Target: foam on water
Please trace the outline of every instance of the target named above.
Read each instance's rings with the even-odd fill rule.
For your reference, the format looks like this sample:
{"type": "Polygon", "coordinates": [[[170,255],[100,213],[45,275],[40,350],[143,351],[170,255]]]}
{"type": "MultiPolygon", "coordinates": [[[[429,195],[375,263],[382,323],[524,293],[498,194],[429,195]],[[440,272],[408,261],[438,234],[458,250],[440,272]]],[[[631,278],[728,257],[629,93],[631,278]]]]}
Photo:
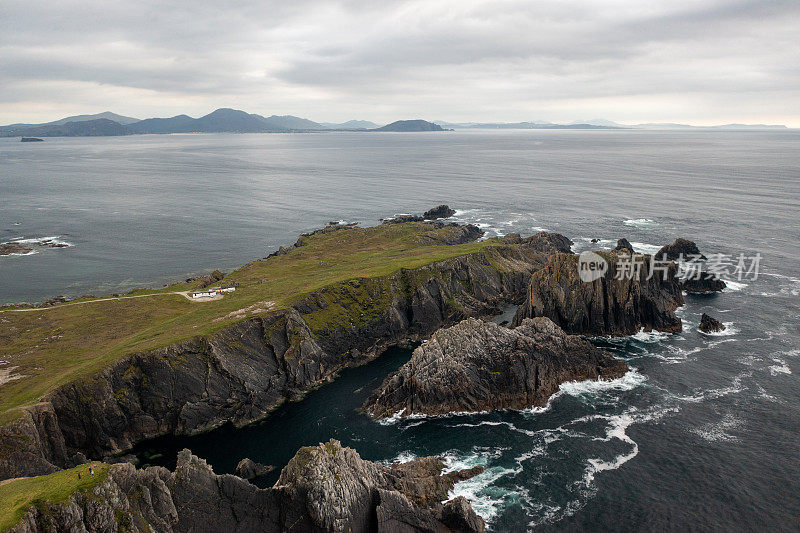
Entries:
{"type": "Polygon", "coordinates": [[[634,458],[638,453],[639,449],[638,444],[634,441],[626,434],[626,430],[630,425],[634,423],[634,418],[627,414],[623,414],[610,417],[609,420],[610,424],[606,431],[606,437],[598,440],[609,441],[613,439],[619,440],[631,446],[631,450],[627,453],[621,454],[609,461],[596,458],[588,460],[589,466],[585,469],[583,480],[588,487],[593,481],[596,474],[603,471],[611,470],[615,470],[625,463],[634,458]]]}
{"type": "Polygon", "coordinates": [[[598,393],[612,390],[621,391],[627,391],[639,386],[647,380],[646,376],[639,373],[636,369],[632,368],[623,377],[612,380],[600,380],[574,381],[562,383],[559,388],[562,393],[574,396],[578,396],[598,393]]]}
{"type": "Polygon", "coordinates": [[[627,219],[623,221],[623,225],[634,227],[638,229],[649,229],[654,227],[658,224],[654,220],[645,218],[640,218],[638,219],[627,219]]]}
{"type": "Polygon", "coordinates": [[[792,374],[791,370],[788,366],[786,361],[782,359],[777,357],[773,357],[772,360],[775,364],[769,366],[769,371],[772,376],[776,376],[782,374],[792,374]]]}
{"type": "Polygon", "coordinates": [[[637,242],[631,242],[632,246],[637,253],[642,253],[652,255],[656,254],[662,247],[661,245],[656,245],[647,243],[637,242]]]}
{"type": "Polygon", "coordinates": [[[739,437],[729,434],[730,430],[740,427],[743,423],[742,421],[731,414],[727,414],[719,421],[691,429],[690,431],[710,442],[733,441],[737,441],[739,437]]]}
{"type": "Polygon", "coordinates": [[[734,281],[725,279],[726,286],[722,291],[736,292],[741,291],[749,285],[740,281],[734,281]]]}
{"type": "Polygon", "coordinates": [[[738,328],[733,327],[733,322],[723,322],[725,329],[721,331],[717,332],[703,332],[698,329],[700,333],[707,336],[716,337],[720,337],[731,336],[735,335],[740,332],[738,328]]]}

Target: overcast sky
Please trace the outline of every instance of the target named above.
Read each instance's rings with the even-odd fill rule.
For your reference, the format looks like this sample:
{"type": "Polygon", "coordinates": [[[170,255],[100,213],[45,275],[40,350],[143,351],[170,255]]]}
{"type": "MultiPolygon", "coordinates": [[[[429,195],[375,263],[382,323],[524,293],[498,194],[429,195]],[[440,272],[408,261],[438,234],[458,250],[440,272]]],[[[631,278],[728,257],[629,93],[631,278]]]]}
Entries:
{"type": "Polygon", "coordinates": [[[657,0],[600,0],[516,1],[423,0],[405,1],[351,0],[209,1],[171,2],[144,0],[0,0],[0,123],[48,121],[68,115],[109,111],[140,118],[181,114],[200,116],[220,107],[233,107],[260,114],[292,114],[323,122],[360,118],[382,123],[403,118],[456,121],[572,120],[606,118],[621,122],[748,123],[780,123],[800,128],[800,0],[657,0]]]}

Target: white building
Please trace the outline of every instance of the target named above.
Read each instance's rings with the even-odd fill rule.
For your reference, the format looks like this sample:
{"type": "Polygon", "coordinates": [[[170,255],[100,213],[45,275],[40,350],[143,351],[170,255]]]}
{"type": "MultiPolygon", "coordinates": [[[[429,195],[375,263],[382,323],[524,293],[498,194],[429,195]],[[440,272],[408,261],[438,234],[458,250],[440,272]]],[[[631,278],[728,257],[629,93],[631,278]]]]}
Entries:
{"type": "Polygon", "coordinates": [[[235,286],[229,286],[227,287],[214,287],[207,289],[192,292],[191,295],[192,298],[211,298],[222,294],[231,292],[235,291],[235,286]]]}

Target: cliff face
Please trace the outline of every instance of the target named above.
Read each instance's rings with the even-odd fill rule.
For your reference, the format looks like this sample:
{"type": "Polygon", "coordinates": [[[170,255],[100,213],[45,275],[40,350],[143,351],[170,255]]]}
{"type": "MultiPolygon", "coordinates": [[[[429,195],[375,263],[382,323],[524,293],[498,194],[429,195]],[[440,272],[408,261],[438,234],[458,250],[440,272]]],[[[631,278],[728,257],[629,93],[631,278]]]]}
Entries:
{"type": "Polygon", "coordinates": [[[332,378],[342,368],[363,363],[390,346],[419,341],[440,328],[468,317],[497,313],[503,304],[522,302],[530,274],[546,262],[550,249],[536,241],[504,246],[379,278],[353,280],[313,293],[292,308],[249,319],[210,336],[190,340],[162,349],[126,357],[92,378],[64,386],[49,395],[43,405],[13,423],[0,427],[0,479],[25,475],[36,475],[78,463],[84,456],[99,458],[127,451],[138,441],[166,434],[193,434],[211,429],[229,421],[241,426],[264,417],[276,406],[332,378]]]}
{"type": "Polygon", "coordinates": [[[604,336],[632,335],[643,328],[647,331],[654,329],[666,332],[677,332],[681,330],[681,321],[673,311],[684,303],[679,282],[676,277],[677,267],[670,262],[665,281],[661,272],[654,272],[651,279],[647,279],[650,272],[650,261],[643,261],[640,275],[624,279],[616,279],[617,265],[620,259],[617,252],[601,254],[610,266],[603,276],[591,282],[582,281],[579,274],[577,256],[562,254],[552,255],[546,266],[531,276],[526,301],[519,309],[513,323],[518,326],[525,318],[544,316],[549,318],[568,333],[604,336]]]}
{"type": "Polygon", "coordinates": [[[33,507],[11,531],[15,533],[30,533],[47,531],[128,532],[256,531],[353,532],[378,531],[479,532],[484,530],[483,522],[462,497],[441,504],[456,481],[475,475],[479,470],[442,474],[442,462],[435,458],[423,458],[401,465],[388,466],[363,460],[356,451],[342,446],[337,440],[321,445],[301,449],[285,468],[275,486],[263,490],[235,476],[215,474],[209,465],[186,450],[180,453],[175,472],[157,466],[139,470],[128,464],[113,464],[106,479],[89,493],[75,493],[64,503],[41,503],[33,507]]]}
{"type": "Polygon", "coordinates": [[[439,331],[427,342],[416,349],[410,361],[386,380],[364,405],[365,409],[373,416],[380,418],[400,413],[404,416],[415,414],[442,414],[450,412],[475,412],[508,408],[518,409],[544,405],[560,384],[566,381],[621,377],[627,370],[627,365],[580,337],[566,334],[548,318],[526,319],[514,330],[491,323],[469,318],[456,325],[439,331]]]}

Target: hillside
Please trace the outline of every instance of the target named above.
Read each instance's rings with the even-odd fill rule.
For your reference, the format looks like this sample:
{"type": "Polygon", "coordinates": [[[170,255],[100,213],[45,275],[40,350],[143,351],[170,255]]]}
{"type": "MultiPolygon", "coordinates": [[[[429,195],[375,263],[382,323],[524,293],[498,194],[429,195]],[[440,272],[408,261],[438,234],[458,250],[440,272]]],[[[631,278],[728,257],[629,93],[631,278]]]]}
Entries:
{"type": "Polygon", "coordinates": [[[88,121],[70,122],[59,124],[37,126],[20,129],[15,129],[0,131],[0,136],[5,137],[15,137],[19,136],[30,137],[73,137],[96,136],[113,136],[130,135],[136,132],[128,127],[108,119],[97,119],[88,121]]]}
{"type": "Polygon", "coordinates": [[[222,283],[238,283],[237,290],[220,300],[203,303],[192,302],[174,291],[185,291],[194,287],[195,283],[180,283],[158,290],[136,290],[128,296],[154,295],[127,299],[83,299],[67,304],[28,311],[0,310],[0,359],[16,367],[15,374],[24,377],[0,384],[0,420],[7,417],[10,409],[39,401],[42,395],[60,385],[97,371],[126,354],[163,347],[200,335],[208,335],[256,313],[283,309],[315,290],[350,279],[384,276],[403,268],[416,268],[437,261],[491,248],[497,244],[493,240],[454,245],[441,245],[459,228],[420,223],[406,223],[319,233],[303,238],[302,245],[284,254],[249,263],[226,277],[222,283]]]}
{"type": "Polygon", "coordinates": [[[399,120],[379,128],[373,129],[369,131],[384,132],[412,132],[435,131],[445,131],[442,127],[437,124],[419,119],[414,120],[399,120]]]}

